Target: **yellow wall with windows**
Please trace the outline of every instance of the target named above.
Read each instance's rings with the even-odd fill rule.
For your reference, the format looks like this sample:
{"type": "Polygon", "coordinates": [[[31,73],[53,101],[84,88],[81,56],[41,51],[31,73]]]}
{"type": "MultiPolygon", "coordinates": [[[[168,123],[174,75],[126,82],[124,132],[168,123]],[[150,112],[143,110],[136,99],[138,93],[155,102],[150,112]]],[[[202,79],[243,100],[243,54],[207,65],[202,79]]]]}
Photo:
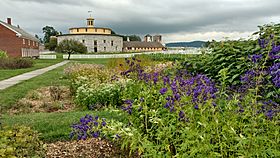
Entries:
{"type": "Polygon", "coordinates": [[[93,28],[87,27],[89,28],[73,28],[69,29],[71,35],[72,34],[111,34],[111,30],[106,28],[93,28]]]}

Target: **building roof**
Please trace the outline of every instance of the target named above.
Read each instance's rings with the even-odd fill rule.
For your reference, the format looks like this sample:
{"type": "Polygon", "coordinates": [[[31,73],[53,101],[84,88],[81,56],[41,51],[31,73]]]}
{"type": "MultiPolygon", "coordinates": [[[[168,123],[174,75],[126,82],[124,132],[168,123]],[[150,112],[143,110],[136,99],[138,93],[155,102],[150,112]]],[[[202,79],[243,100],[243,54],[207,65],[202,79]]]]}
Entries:
{"type": "Polygon", "coordinates": [[[11,25],[0,20],[0,24],[2,24],[4,26],[17,34],[18,37],[19,35],[19,37],[31,40],[39,42],[39,40],[32,35],[28,33],[22,29],[18,27],[11,25]]]}
{"type": "Polygon", "coordinates": [[[125,41],[123,42],[123,46],[124,48],[128,47],[141,48],[164,48],[164,47],[161,43],[157,42],[147,42],[133,41],[129,42],[125,41]]]}

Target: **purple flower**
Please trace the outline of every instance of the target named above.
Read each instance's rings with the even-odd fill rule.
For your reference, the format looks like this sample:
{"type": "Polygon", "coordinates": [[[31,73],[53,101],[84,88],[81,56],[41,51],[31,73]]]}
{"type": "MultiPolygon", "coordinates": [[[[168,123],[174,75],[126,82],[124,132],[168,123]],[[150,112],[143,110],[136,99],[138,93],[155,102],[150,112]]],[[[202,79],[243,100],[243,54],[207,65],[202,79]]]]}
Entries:
{"type": "Polygon", "coordinates": [[[91,135],[95,138],[98,138],[100,134],[100,132],[98,130],[97,132],[95,132],[91,135]]]}
{"type": "Polygon", "coordinates": [[[170,106],[170,102],[167,102],[164,107],[165,108],[169,108],[170,106]]]}
{"type": "Polygon", "coordinates": [[[179,101],[181,97],[180,94],[176,93],[174,96],[175,100],[179,101]]]}
{"type": "Polygon", "coordinates": [[[163,95],[166,93],[168,89],[167,88],[163,88],[160,90],[160,94],[163,95]]]}
{"type": "Polygon", "coordinates": [[[185,117],[185,113],[182,111],[180,111],[179,114],[180,119],[183,119],[185,117]]]}
{"type": "Polygon", "coordinates": [[[197,111],[199,109],[198,105],[195,105],[196,106],[194,107],[197,111]]]}
{"type": "Polygon", "coordinates": [[[98,122],[94,122],[94,126],[98,127],[98,122]]]}
{"type": "Polygon", "coordinates": [[[280,88],[280,63],[276,63],[272,65],[269,69],[269,73],[272,77],[272,81],[276,87],[280,88]]]}
{"type": "Polygon", "coordinates": [[[269,40],[263,39],[258,39],[258,42],[261,48],[266,48],[269,42],[269,40]]]}
{"type": "Polygon", "coordinates": [[[126,104],[132,104],[133,102],[134,101],[128,99],[123,102],[126,104]]]}
{"type": "Polygon", "coordinates": [[[117,133],[116,136],[116,138],[119,139],[121,138],[121,135],[120,137],[117,133]]]}
{"type": "Polygon", "coordinates": [[[255,63],[259,62],[262,58],[263,57],[262,54],[255,54],[251,56],[249,56],[249,57],[252,62],[255,63]]]}

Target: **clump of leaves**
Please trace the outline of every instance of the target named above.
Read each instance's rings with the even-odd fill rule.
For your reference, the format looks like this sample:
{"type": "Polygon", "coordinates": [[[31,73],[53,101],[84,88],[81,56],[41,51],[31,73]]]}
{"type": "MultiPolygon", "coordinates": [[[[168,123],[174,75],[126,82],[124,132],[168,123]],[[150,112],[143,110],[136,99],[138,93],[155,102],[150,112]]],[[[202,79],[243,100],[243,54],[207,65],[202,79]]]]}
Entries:
{"type": "Polygon", "coordinates": [[[50,86],[49,88],[50,94],[53,100],[53,101],[57,101],[61,100],[63,91],[60,87],[61,86],[53,85],[55,86],[50,86]]]}
{"type": "Polygon", "coordinates": [[[0,131],[0,157],[44,157],[45,155],[45,151],[46,147],[43,143],[43,142],[39,140],[39,134],[35,131],[31,130],[29,127],[19,126],[16,126],[12,127],[3,127],[0,131]]]}

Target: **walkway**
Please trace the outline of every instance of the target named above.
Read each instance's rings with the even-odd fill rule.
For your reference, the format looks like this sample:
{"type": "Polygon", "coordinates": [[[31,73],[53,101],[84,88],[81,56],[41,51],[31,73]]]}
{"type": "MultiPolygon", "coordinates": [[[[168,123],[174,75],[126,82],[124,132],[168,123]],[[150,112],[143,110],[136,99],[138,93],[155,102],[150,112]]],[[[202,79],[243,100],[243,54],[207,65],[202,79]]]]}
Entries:
{"type": "Polygon", "coordinates": [[[63,61],[63,62],[44,68],[40,69],[30,72],[19,75],[2,81],[0,81],[0,90],[3,90],[7,88],[15,85],[23,81],[28,80],[34,77],[36,77],[49,71],[64,65],[68,63],[70,61],[63,61]]]}

